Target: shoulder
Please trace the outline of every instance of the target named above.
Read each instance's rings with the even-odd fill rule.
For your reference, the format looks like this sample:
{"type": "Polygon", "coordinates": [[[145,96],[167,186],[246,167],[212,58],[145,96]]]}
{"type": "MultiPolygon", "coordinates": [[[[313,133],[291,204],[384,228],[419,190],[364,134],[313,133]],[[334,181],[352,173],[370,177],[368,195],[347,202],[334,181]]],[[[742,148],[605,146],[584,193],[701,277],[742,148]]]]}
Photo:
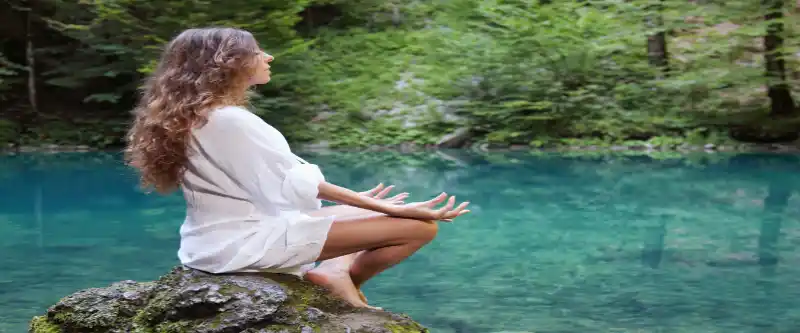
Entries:
{"type": "Polygon", "coordinates": [[[267,123],[257,115],[245,108],[237,106],[225,106],[213,110],[209,113],[208,122],[199,130],[210,136],[223,136],[228,140],[253,140],[263,142],[275,142],[283,144],[285,140],[279,131],[267,123]]]}
{"type": "Polygon", "coordinates": [[[209,112],[206,123],[200,128],[200,132],[224,132],[228,134],[246,135],[266,131],[272,128],[266,122],[257,115],[245,108],[237,106],[223,106],[215,109],[209,112]]]}
{"type": "Polygon", "coordinates": [[[239,124],[244,123],[252,125],[257,125],[264,122],[261,118],[244,107],[234,106],[224,106],[215,109],[210,112],[208,118],[209,123],[234,123],[239,124]]]}

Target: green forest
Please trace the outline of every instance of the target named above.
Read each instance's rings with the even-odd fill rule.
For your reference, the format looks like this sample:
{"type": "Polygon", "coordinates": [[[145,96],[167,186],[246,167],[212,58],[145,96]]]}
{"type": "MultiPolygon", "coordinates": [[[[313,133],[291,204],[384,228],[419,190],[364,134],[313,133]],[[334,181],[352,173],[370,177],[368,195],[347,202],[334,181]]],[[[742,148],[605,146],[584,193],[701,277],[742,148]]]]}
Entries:
{"type": "Polygon", "coordinates": [[[229,26],[251,30],[267,52],[275,56],[272,82],[253,91],[252,110],[281,130],[292,144],[339,148],[415,146],[464,147],[478,144],[493,147],[611,146],[644,144],[666,147],[795,142],[800,128],[796,99],[800,76],[800,1],[770,0],[585,0],[581,1],[509,0],[150,0],[4,0],[0,8],[0,145],[11,147],[54,145],[108,148],[121,147],[142,79],[153,69],[162,45],[186,27],[229,26]]]}

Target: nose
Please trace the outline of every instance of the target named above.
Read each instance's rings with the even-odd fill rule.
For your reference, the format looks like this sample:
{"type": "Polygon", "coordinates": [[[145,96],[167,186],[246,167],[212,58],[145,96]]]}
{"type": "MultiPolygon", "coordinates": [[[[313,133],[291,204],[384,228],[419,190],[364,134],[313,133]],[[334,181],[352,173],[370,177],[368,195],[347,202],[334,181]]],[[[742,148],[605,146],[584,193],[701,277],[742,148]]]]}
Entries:
{"type": "Polygon", "coordinates": [[[265,61],[268,63],[273,61],[274,59],[275,58],[271,55],[267,53],[264,53],[265,61]]]}

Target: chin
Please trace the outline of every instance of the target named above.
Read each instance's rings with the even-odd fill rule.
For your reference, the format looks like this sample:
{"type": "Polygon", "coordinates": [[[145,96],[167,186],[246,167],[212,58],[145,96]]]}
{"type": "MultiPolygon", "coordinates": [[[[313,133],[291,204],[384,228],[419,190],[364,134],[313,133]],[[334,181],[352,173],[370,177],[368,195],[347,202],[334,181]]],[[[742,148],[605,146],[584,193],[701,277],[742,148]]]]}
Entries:
{"type": "Polygon", "coordinates": [[[260,85],[266,84],[271,81],[271,78],[268,78],[264,79],[255,81],[251,81],[252,83],[250,84],[251,86],[260,85]]]}

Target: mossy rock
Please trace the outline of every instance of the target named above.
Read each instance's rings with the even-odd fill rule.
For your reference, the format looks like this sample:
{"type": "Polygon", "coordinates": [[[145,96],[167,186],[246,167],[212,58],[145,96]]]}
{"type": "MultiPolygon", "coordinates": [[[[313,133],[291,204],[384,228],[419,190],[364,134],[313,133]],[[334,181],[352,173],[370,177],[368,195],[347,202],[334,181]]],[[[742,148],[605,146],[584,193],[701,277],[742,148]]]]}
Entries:
{"type": "Polygon", "coordinates": [[[336,298],[331,297],[322,288],[290,275],[278,274],[210,274],[180,266],[154,282],[121,281],[104,288],[92,288],[79,291],[62,299],[47,310],[46,314],[32,318],[29,327],[29,333],[98,333],[102,332],[163,333],[191,332],[196,333],[347,332],[358,333],[429,332],[426,328],[404,315],[369,309],[355,308],[336,298]]]}

